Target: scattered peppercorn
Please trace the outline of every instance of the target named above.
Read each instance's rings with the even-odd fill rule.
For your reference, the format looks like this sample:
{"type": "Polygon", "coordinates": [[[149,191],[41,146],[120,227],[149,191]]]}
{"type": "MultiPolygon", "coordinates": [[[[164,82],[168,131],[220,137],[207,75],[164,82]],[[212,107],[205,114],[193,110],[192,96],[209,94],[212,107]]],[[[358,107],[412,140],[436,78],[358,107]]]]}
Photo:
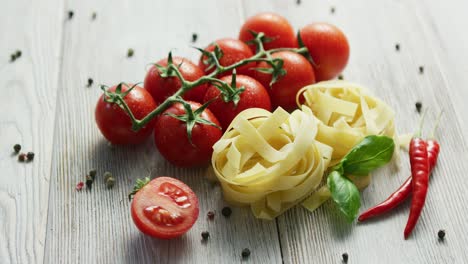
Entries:
{"type": "Polygon", "coordinates": [[[438,236],[439,240],[444,240],[446,232],[445,234],[445,230],[439,230],[438,232],[438,236]]]}
{"type": "Polygon", "coordinates": [[[29,152],[28,151],[27,156],[28,161],[32,161],[33,160],[35,155],[34,152],[29,152]]]}
{"type": "Polygon", "coordinates": [[[344,78],[342,74],[341,73],[338,77],[339,80],[343,80],[344,78]]]}
{"type": "Polygon", "coordinates": [[[208,231],[203,231],[201,234],[203,240],[205,240],[205,241],[209,238],[210,234],[208,231]]]}
{"type": "Polygon", "coordinates": [[[129,48],[127,52],[127,57],[132,57],[134,54],[134,50],[131,48],[129,48]]]}
{"type": "Polygon", "coordinates": [[[106,181],[113,176],[112,175],[110,172],[106,171],[103,175],[104,179],[104,181],[106,181]]]}
{"type": "Polygon", "coordinates": [[[193,33],[192,36],[192,43],[195,43],[196,42],[198,38],[198,34],[197,33],[193,33]]]}
{"type": "Polygon", "coordinates": [[[93,21],[94,20],[95,20],[97,16],[97,13],[95,12],[93,12],[91,17],[93,21]]]}
{"type": "Polygon", "coordinates": [[[21,50],[17,50],[15,53],[16,58],[17,58],[21,57],[22,53],[22,51],[21,50]]]}
{"type": "Polygon", "coordinates": [[[21,145],[19,144],[15,144],[13,148],[15,152],[15,153],[19,153],[19,152],[21,149],[21,145]]]}
{"type": "Polygon", "coordinates": [[[27,158],[27,155],[25,153],[21,153],[18,157],[18,159],[20,162],[24,162],[27,158]]]}
{"type": "Polygon", "coordinates": [[[422,103],[420,102],[416,102],[415,105],[416,109],[418,113],[421,113],[422,105],[422,103]]]}
{"type": "Polygon", "coordinates": [[[424,73],[424,67],[423,66],[419,66],[419,73],[422,74],[424,73]]]}
{"type": "Polygon", "coordinates": [[[75,188],[77,191],[81,191],[82,187],[83,189],[84,183],[82,181],[78,183],[77,184],[75,188]]]}
{"type": "Polygon", "coordinates": [[[395,44],[395,48],[397,52],[398,51],[400,50],[400,46],[397,42],[397,44],[395,44]]]}
{"type": "Polygon", "coordinates": [[[301,0],[296,0],[296,4],[299,5],[301,4],[301,0]]]}
{"type": "Polygon", "coordinates": [[[330,11],[332,15],[333,14],[335,13],[335,7],[331,7],[330,11]]]}
{"type": "Polygon", "coordinates": [[[92,78],[88,78],[88,82],[87,87],[91,87],[93,83],[93,79],[92,78]]]}
{"type": "Polygon", "coordinates": [[[215,213],[213,211],[209,211],[207,214],[208,219],[213,220],[215,216],[215,213]]]}
{"type": "Polygon", "coordinates": [[[88,175],[86,177],[86,181],[85,181],[87,188],[91,189],[92,187],[93,182],[92,178],[88,175]]]}
{"type": "Polygon", "coordinates": [[[107,179],[106,184],[107,188],[109,189],[113,188],[113,187],[115,184],[115,179],[112,177],[111,177],[107,179]]]}
{"type": "Polygon", "coordinates": [[[245,258],[249,257],[251,253],[249,249],[250,248],[245,248],[243,249],[241,254],[243,258],[245,258]]]}
{"type": "Polygon", "coordinates": [[[232,211],[230,207],[224,207],[222,210],[222,212],[223,216],[227,217],[231,217],[230,216],[232,213],[232,211]]]}
{"type": "Polygon", "coordinates": [[[74,14],[75,13],[71,10],[69,11],[68,12],[68,19],[71,20],[73,18],[74,14]]]}
{"type": "Polygon", "coordinates": [[[94,182],[97,172],[97,170],[96,169],[92,169],[89,171],[89,175],[94,182]]]}
{"type": "Polygon", "coordinates": [[[343,253],[342,255],[342,259],[344,263],[347,263],[348,261],[348,256],[349,258],[348,253],[343,253]]]}
{"type": "Polygon", "coordinates": [[[11,54],[10,57],[10,62],[14,62],[16,59],[16,54],[11,54]]]}

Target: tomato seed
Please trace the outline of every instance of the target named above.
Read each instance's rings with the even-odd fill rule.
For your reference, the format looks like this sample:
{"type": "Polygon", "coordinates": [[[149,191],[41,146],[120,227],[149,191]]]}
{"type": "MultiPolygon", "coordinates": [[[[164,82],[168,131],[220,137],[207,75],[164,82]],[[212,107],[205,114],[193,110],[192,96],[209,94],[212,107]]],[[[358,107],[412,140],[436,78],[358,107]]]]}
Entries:
{"type": "Polygon", "coordinates": [[[35,155],[34,152],[29,152],[28,151],[27,156],[28,161],[32,161],[33,160],[35,155]]]}
{"type": "Polygon", "coordinates": [[[211,220],[213,220],[215,215],[216,214],[212,211],[210,211],[207,213],[207,217],[211,220]]]}
{"type": "Polygon", "coordinates": [[[342,255],[342,259],[344,263],[347,263],[348,261],[348,257],[349,259],[348,253],[343,253],[342,255]]]}
{"type": "Polygon", "coordinates": [[[241,254],[243,258],[245,258],[249,257],[251,253],[249,248],[245,248],[243,249],[241,254]]]}
{"type": "Polygon", "coordinates": [[[445,230],[439,230],[438,232],[438,236],[439,240],[444,240],[446,232],[445,234],[445,230]]]}
{"type": "Polygon", "coordinates": [[[20,162],[24,162],[26,160],[27,156],[25,153],[21,153],[18,157],[18,159],[20,162]]]}
{"type": "Polygon", "coordinates": [[[21,145],[19,144],[15,144],[13,148],[15,153],[19,153],[19,152],[21,149],[21,145]]]}
{"type": "Polygon", "coordinates": [[[209,238],[210,234],[208,231],[203,231],[201,234],[203,240],[205,240],[205,241],[209,238]]]}
{"type": "Polygon", "coordinates": [[[231,217],[230,216],[232,213],[232,209],[229,207],[224,207],[222,210],[222,212],[223,216],[227,217],[231,217]]]}

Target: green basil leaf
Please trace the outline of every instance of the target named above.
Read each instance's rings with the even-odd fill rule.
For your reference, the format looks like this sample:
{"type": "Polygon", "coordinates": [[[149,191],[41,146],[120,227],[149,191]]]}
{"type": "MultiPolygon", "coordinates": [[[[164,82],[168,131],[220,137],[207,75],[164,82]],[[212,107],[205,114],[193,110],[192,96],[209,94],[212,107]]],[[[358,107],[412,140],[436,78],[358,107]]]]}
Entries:
{"type": "Polygon", "coordinates": [[[386,136],[381,136],[374,135],[365,137],[362,141],[352,148],[348,154],[343,158],[341,162],[344,174],[347,175],[366,176],[372,171],[386,164],[391,160],[395,146],[393,139],[386,136]]]}
{"type": "Polygon", "coordinates": [[[360,194],[356,186],[347,178],[343,176],[337,171],[333,171],[328,175],[327,182],[328,187],[331,193],[331,197],[338,206],[340,210],[346,217],[349,222],[353,222],[359,212],[360,204],[360,194]]]}

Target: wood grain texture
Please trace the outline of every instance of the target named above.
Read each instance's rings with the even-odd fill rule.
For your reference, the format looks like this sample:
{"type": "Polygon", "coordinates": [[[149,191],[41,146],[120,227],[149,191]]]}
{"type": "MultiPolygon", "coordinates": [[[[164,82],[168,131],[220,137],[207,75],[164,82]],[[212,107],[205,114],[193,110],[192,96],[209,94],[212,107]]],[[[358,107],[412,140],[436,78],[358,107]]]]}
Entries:
{"type": "MultiPolygon", "coordinates": [[[[409,202],[383,219],[363,224],[348,224],[330,202],[312,214],[301,208],[296,208],[278,219],[285,263],[300,263],[306,260],[316,263],[327,263],[340,262],[342,252],[347,252],[351,262],[368,263],[461,263],[468,258],[465,248],[467,231],[465,202],[467,183],[464,179],[464,173],[468,168],[465,161],[467,157],[466,142],[463,136],[467,127],[462,123],[466,117],[462,114],[467,108],[461,102],[463,93],[463,81],[454,86],[449,85],[447,71],[454,73],[448,63],[443,68],[440,57],[447,58],[443,46],[455,57],[462,49],[453,50],[451,43],[444,42],[444,38],[435,34],[437,16],[426,16],[427,12],[436,12],[440,16],[440,9],[426,8],[419,9],[421,2],[407,3],[403,1],[338,1],[326,4],[321,1],[302,1],[301,5],[296,7],[282,1],[244,1],[246,16],[259,12],[259,7],[285,15],[296,28],[312,21],[328,21],[341,27],[348,36],[351,46],[351,60],[344,74],[345,79],[364,84],[396,110],[396,121],[400,132],[413,132],[420,116],[415,113],[414,102],[420,101],[430,109],[426,124],[426,132],[433,125],[436,114],[443,108],[445,112],[440,137],[442,149],[437,168],[434,172],[425,209],[417,227],[409,240],[403,241],[403,231],[408,214],[409,202]],[[445,229],[448,235],[446,241],[442,243],[437,240],[438,229],[445,229]],[[395,43],[400,43],[401,52],[395,52],[395,43]],[[424,66],[424,74],[419,74],[419,65],[424,66]],[[335,14],[330,13],[331,6],[335,6],[335,14]],[[459,97],[456,104],[451,97],[459,97]],[[449,96],[447,90],[456,90],[449,96]]],[[[408,176],[409,164],[404,158],[400,171],[385,168],[375,173],[374,181],[362,194],[362,210],[386,198],[408,176]]],[[[452,28],[453,36],[448,39],[455,40],[461,36],[452,28]]],[[[443,12],[443,16],[450,17],[450,12],[443,12]]],[[[467,5],[459,2],[457,8],[467,5]]],[[[459,64],[467,65],[459,60],[459,64]]]]}
{"type": "Polygon", "coordinates": [[[46,229],[51,159],[57,85],[62,25],[62,0],[27,1],[23,0],[14,1],[2,1],[2,14],[0,18],[0,89],[2,94],[0,98],[0,168],[2,172],[0,176],[0,263],[40,263],[43,259],[46,229]],[[34,151],[36,154],[34,162],[22,163],[18,162],[18,157],[13,152],[13,146],[16,142],[22,145],[22,152],[34,151]],[[20,49],[22,54],[15,62],[10,62],[10,54],[20,49]]]}
{"type": "Polygon", "coordinates": [[[92,88],[85,88],[88,77],[92,77],[96,83],[113,84],[123,81],[135,82],[144,80],[146,65],[162,58],[172,49],[174,54],[197,60],[199,54],[190,47],[193,31],[199,34],[197,45],[205,46],[213,39],[229,36],[235,37],[241,23],[239,2],[215,1],[109,1],[98,4],[94,1],[68,1],[67,9],[74,9],[75,17],[65,26],[64,55],[57,109],[57,127],[54,145],[51,192],[45,263],[230,263],[241,262],[241,250],[246,246],[252,250],[251,261],[258,263],[282,263],[276,223],[255,220],[248,209],[235,208],[231,217],[227,220],[220,214],[224,204],[219,187],[205,180],[205,170],[187,170],[177,169],[162,159],[151,140],[138,147],[110,147],[102,137],[94,122],[94,106],[101,92],[95,84],[92,88]],[[170,241],[161,241],[142,235],[135,227],[130,216],[130,206],[127,196],[135,180],[149,175],[153,177],[160,175],[172,176],[184,180],[197,194],[200,201],[200,218],[192,229],[182,238],[170,241]],[[92,191],[75,192],[75,186],[92,167],[98,169],[98,175],[92,191]],[[105,188],[102,176],[105,170],[112,171],[117,181],[115,188],[109,191],[105,188]],[[211,233],[208,243],[201,243],[201,233],[204,229],[211,233]],[[216,220],[208,221],[205,214],[210,210],[216,210],[216,220]],[[135,49],[135,54],[131,59],[126,57],[128,47],[135,49]],[[96,21],[90,20],[92,11],[98,12],[96,21]]]}

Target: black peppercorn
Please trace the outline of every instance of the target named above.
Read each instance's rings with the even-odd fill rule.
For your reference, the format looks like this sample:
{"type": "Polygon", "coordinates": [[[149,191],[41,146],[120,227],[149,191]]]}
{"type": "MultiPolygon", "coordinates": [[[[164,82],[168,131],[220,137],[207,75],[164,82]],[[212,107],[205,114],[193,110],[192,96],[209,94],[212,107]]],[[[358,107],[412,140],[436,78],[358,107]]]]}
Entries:
{"type": "Polygon", "coordinates": [[[245,258],[249,257],[251,253],[249,249],[250,248],[245,248],[243,249],[241,254],[243,258],[245,258]]]}
{"type": "Polygon", "coordinates": [[[127,52],[127,57],[132,57],[134,54],[134,50],[131,48],[129,48],[127,52]]]}
{"type": "Polygon", "coordinates": [[[438,232],[438,236],[439,240],[444,240],[446,232],[445,234],[445,230],[439,230],[438,232]]]}
{"type": "Polygon", "coordinates": [[[330,11],[332,15],[333,14],[335,13],[335,7],[331,7],[330,11]]]}
{"type": "Polygon", "coordinates": [[[74,14],[75,13],[71,10],[69,11],[68,12],[68,19],[71,20],[73,18],[74,14]]]}
{"type": "Polygon", "coordinates": [[[420,102],[416,102],[415,105],[416,109],[418,113],[421,113],[422,105],[422,103],[420,102]]]}
{"type": "Polygon", "coordinates": [[[19,144],[15,144],[13,148],[15,153],[19,153],[19,152],[21,149],[21,145],[19,144]]]}
{"type": "Polygon", "coordinates": [[[419,66],[419,73],[422,74],[424,73],[424,67],[423,66],[419,66]]]}
{"type": "Polygon", "coordinates": [[[10,57],[10,62],[14,62],[16,59],[16,54],[11,54],[10,57]]]}
{"type": "Polygon", "coordinates": [[[91,87],[93,83],[93,79],[92,78],[88,78],[88,82],[87,87],[91,87]]]}
{"type": "Polygon", "coordinates": [[[348,253],[343,253],[342,255],[342,259],[344,263],[347,263],[348,261],[348,256],[349,258],[348,253]]]}
{"type": "Polygon", "coordinates": [[[344,78],[342,74],[341,73],[338,77],[339,80],[343,80],[344,78]]]}
{"type": "Polygon", "coordinates": [[[193,33],[192,36],[192,43],[195,43],[197,41],[198,37],[197,33],[193,33]]]}
{"type": "Polygon", "coordinates": [[[21,153],[18,157],[18,159],[20,162],[24,162],[26,160],[27,156],[25,153],[21,153]]]}
{"type": "Polygon", "coordinates": [[[28,151],[27,156],[28,161],[32,161],[33,160],[35,155],[34,152],[29,152],[28,151]]]}
{"type": "Polygon", "coordinates": [[[91,177],[92,176],[87,175],[86,178],[85,185],[86,183],[87,188],[91,189],[92,188],[93,180],[91,177]]]}
{"type": "Polygon", "coordinates": [[[397,44],[395,44],[395,48],[397,52],[398,51],[400,50],[400,46],[397,42],[397,44]]]}
{"type": "Polygon", "coordinates": [[[22,51],[21,50],[17,50],[15,53],[16,58],[17,58],[21,57],[22,53],[22,51]]]}
{"type": "Polygon", "coordinates": [[[296,4],[299,5],[301,4],[301,0],[296,0],[296,4]]]}
{"type": "Polygon", "coordinates": [[[89,171],[89,175],[94,182],[97,172],[97,170],[96,169],[92,169],[89,171]]]}
{"type": "Polygon", "coordinates": [[[95,12],[93,12],[91,17],[93,21],[94,20],[95,20],[97,16],[97,13],[95,12]]]}
{"type": "Polygon", "coordinates": [[[224,207],[222,210],[222,212],[223,216],[227,217],[231,217],[230,216],[232,213],[232,211],[230,207],[224,207]]]}
{"type": "Polygon", "coordinates": [[[207,213],[207,217],[211,220],[213,220],[215,215],[216,214],[212,211],[210,211],[207,213]]]}
{"type": "Polygon", "coordinates": [[[210,234],[208,231],[203,231],[201,234],[203,240],[205,240],[205,241],[209,238],[210,234]]]}

